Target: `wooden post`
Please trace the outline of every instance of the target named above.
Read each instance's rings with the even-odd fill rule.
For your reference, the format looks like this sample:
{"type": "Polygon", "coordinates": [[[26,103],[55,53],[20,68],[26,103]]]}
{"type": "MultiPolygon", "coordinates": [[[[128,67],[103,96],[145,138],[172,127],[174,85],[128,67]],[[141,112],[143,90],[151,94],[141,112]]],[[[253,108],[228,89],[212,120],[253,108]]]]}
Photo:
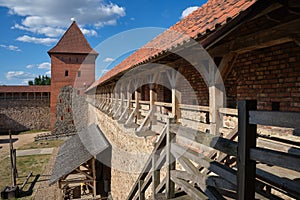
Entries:
{"type": "Polygon", "coordinates": [[[97,191],[96,183],[97,185],[96,180],[96,175],[95,162],[95,158],[92,158],[92,166],[93,180],[93,197],[96,197],[97,193],[97,192],[96,189],[97,191]]]}
{"type": "Polygon", "coordinates": [[[158,186],[160,182],[160,169],[156,169],[156,167],[157,161],[159,157],[155,151],[152,156],[152,189],[153,199],[156,199],[156,189],[158,186]]]}
{"type": "Polygon", "coordinates": [[[153,114],[156,113],[156,108],[155,101],[157,101],[157,94],[154,90],[154,84],[152,83],[149,84],[150,92],[149,90],[150,94],[150,110],[152,110],[152,115],[151,113],[150,121],[152,124],[156,124],[156,116],[153,114]]]}
{"type": "Polygon", "coordinates": [[[139,93],[136,89],[135,94],[135,104],[137,108],[136,111],[136,115],[137,119],[140,119],[140,110],[139,112],[140,106],[139,102],[140,98],[140,91],[139,93]]]}
{"type": "Polygon", "coordinates": [[[249,200],[254,199],[255,195],[255,186],[256,166],[256,162],[250,159],[250,149],[256,147],[256,137],[257,125],[249,124],[249,110],[256,110],[257,105],[257,101],[251,101],[245,100],[247,101],[239,101],[238,104],[238,156],[237,163],[238,167],[237,176],[237,185],[238,187],[237,192],[238,196],[238,200],[249,200]]]}
{"type": "Polygon", "coordinates": [[[216,80],[220,73],[214,63],[213,63],[209,60],[208,59],[209,71],[209,105],[210,111],[209,115],[210,123],[210,133],[215,135],[219,135],[219,130],[222,126],[222,120],[219,114],[219,108],[225,107],[224,106],[224,94],[221,88],[222,84],[217,83],[216,80]]]}
{"type": "Polygon", "coordinates": [[[9,129],[10,148],[10,152],[11,166],[11,176],[12,186],[16,186],[16,152],[14,148],[13,149],[13,144],[12,139],[11,132],[9,129]]]}
{"type": "Polygon", "coordinates": [[[167,199],[174,198],[175,196],[175,184],[171,179],[171,170],[175,170],[176,162],[175,164],[175,159],[171,152],[171,145],[172,141],[175,137],[173,133],[170,132],[170,118],[167,118],[167,127],[166,131],[167,135],[166,146],[166,165],[167,170],[166,177],[166,197],[167,199]]]}
{"type": "Polygon", "coordinates": [[[145,200],[145,194],[142,190],[142,186],[144,182],[143,180],[139,180],[139,200],[145,200]]]}

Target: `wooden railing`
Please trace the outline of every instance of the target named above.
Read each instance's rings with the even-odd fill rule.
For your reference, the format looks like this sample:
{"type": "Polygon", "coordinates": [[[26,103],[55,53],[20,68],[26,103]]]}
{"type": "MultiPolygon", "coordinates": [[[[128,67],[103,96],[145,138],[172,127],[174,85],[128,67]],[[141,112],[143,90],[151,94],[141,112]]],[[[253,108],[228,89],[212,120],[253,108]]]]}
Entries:
{"type": "MultiPolygon", "coordinates": [[[[189,196],[193,199],[222,199],[227,198],[246,199],[263,198],[284,199],[288,197],[297,199],[300,195],[300,185],[297,181],[300,177],[300,143],[292,143],[279,140],[275,141],[268,138],[264,138],[257,134],[257,125],[289,127],[300,130],[300,113],[265,111],[256,111],[256,102],[240,101],[238,109],[219,108],[220,115],[238,117],[238,126],[223,129],[223,136],[217,136],[201,131],[175,124],[174,116],[156,112],[152,114],[163,124],[163,130],[159,135],[159,139],[153,151],[139,177],[129,194],[128,199],[145,199],[145,192],[150,190],[153,198],[164,196],[168,199],[184,194],[189,196]]],[[[209,107],[179,104],[180,109],[208,113],[209,107]]],[[[135,101],[131,101],[132,109],[127,119],[133,121],[137,113],[141,111],[140,107],[136,107],[135,101]]],[[[169,106],[169,103],[156,102],[154,106],[169,106]]],[[[151,103],[140,101],[139,105],[143,104],[147,107],[151,103]]],[[[142,121],[146,119],[147,114],[142,121]]]]}

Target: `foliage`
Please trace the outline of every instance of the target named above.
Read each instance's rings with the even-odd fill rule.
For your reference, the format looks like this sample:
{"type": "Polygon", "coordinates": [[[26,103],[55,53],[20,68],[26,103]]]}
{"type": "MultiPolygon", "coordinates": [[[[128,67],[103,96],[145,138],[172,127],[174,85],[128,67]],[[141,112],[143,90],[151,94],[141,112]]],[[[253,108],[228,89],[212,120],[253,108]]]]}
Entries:
{"type": "Polygon", "coordinates": [[[51,83],[51,78],[46,75],[47,76],[42,75],[41,77],[40,75],[37,77],[32,81],[33,80],[28,81],[28,85],[50,85],[51,83]]]}

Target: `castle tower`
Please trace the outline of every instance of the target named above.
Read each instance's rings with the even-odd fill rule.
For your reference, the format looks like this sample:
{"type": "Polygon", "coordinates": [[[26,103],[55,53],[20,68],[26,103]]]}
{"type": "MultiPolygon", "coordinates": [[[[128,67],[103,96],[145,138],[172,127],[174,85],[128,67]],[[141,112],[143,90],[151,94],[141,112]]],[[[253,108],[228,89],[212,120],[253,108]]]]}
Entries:
{"type": "Polygon", "coordinates": [[[89,44],[75,21],[71,25],[59,41],[48,53],[51,59],[51,88],[50,111],[50,124],[51,130],[53,130],[57,117],[57,111],[56,106],[58,101],[63,101],[58,99],[59,94],[62,88],[66,86],[70,86],[75,90],[77,94],[82,93],[91,84],[95,81],[95,61],[98,55],[98,54],[89,44]]]}

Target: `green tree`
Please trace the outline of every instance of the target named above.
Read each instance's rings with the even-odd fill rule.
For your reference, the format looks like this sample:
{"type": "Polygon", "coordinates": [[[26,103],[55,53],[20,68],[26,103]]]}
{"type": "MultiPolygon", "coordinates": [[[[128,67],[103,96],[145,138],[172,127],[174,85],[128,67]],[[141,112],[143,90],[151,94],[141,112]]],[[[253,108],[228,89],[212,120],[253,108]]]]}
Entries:
{"type": "Polygon", "coordinates": [[[32,80],[28,81],[28,85],[50,85],[51,83],[51,78],[46,75],[47,76],[41,75],[43,76],[39,75],[38,77],[34,78],[33,82],[32,80]]]}

